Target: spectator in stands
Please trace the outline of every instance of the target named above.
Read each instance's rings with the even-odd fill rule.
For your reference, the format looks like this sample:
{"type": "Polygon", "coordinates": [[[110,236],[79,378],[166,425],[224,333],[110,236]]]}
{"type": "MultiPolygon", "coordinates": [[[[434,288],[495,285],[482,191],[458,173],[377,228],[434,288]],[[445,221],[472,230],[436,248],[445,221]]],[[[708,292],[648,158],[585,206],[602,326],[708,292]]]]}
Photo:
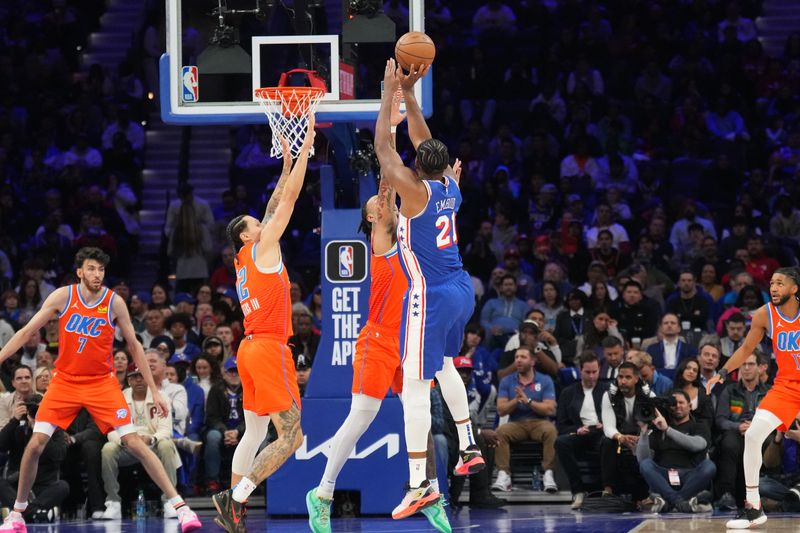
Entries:
{"type": "Polygon", "coordinates": [[[83,407],[66,431],[67,444],[66,457],[62,464],[62,478],[70,485],[70,500],[79,506],[86,502],[88,516],[95,520],[101,519],[104,511],[105,494],[103,488],[101,473],[101,450],[107,438],[100,431],[87,410],[83,407]],[[87,477],[86,492],[84,495],[82,475],[87,477]]]}
{"type": "Polygon", "coordinates": [[[52,376],[50,368],[43,366],[37,367],[34,373],[34,392],[40,395],[44,395],[49,387],[52,376]]]}
{"type": "Polygon", "coordinates": [[[613,235],[611,231],[604,229],[597,233],[596,247],[590,251],[593,262],[600,262],[604,264],[608,276],[612,278],[616,277],[623,269],[628,266],[630,259],[628,255],[621,252],[613,243],[613,235]]]}
{"type": "Polygon", "coordinates": [[[547,419],[556,415],[556,403],[555,388],[551,378],[534,370],[534,355],[529,347],[522,346],[516,350],[515,361],[517,372],[506,377],[500,382],[497,398],[497,411],[499,416],[509,415],[509,421],[499,426],[497,432],[498,442],[496,456],[498,475],[494,485],[498,490],[511,491],[510,448],[511,443],[523,441],[541,442],[543,449],[542,467],[544,471],[543,484],[546,492],[557,492],[553,471],[555,459],[555,442],[558,434],[555,426],[547,419]]]}
{"type": "Polygon", "coordinates": [[[683,391],[675,390],[672,395],[677,402],[668,414],[660,413],[652,423],[655,428],[651,431],[648,425],[643,423],[636,450],[641,472],[655,496],[652,511],[658,513],[667,512],[670,508],[682,513],[705,512],[712,510],[708,502],[699,502],[697,495],[709,486],[716,472],[716,466],[707,456],[707,450],[712,443],[709,428],[703,423],[693,420],[690,414],[689,396],[683,391]],[[677,469],[677,475],[680,481],[680,490],[675,490],[672,471],[677,469]]]}
{"type": "Polygon", "coordinates": [[[506,249],[503,257],[504,261],[500,266],[504,269],[506,274],[514,277],[517,287],[516,293],[519,299],[523,299],[533,286],[533,280],[531,276],[533,272],[533,267],[521,257],[519,249],[515,245],[506,249]]]}
{"type": "Polygon", "coordinates": [[[295,358],[295,367],[298,386],[301,397],[303,397],[310,378],[312,363],[313,365],[313,360],[302,353],[298,353],[295,358]]]}
{"type": "Polygon", "coordinates": [[[132,120],[128,109],[124,107],[120,107],[117,111],[117,116],[116,121],[109,125],[102,134],[102,145],[103,149],[108,150],[113,147],[113,141],[114,137],[117,132],[123,132],[134,151],[139,152],[143,150],[145,142],[145,134],[141,125],[132,120]]]}
{"type": "MultiPolygon", "coordinates": [[[[138,368],[133,368],[128,375],[129,388],[123,391],[138,434],[154,451],[163,465],[166,473],[174,487],[177,482],[177,469],[180,464],[175,446],[172,440],[173,422],[171,414],[164,417],[156,416],[157,408],[152,399],[152,394],[145,382],[138,368]]],[[[106,496],[106,509],[102,516],[103,520],[117,520],[121,518],[121,498],[119,493],[120,487],[118,478],[119,467],[136,464],[138,460],[123,447],[119,435],[115,429],[108,434],[108,441],[101,450],[102,462],[102,475],[106,496]]],[[[177,512],[168,501],[163,501],[164,518],[177,517],[177,512]]],[[[156,354],[150,354],[157,358],[156,354]]]]}
{"type": "Polygon", "coordinates": [[[168,329],[174,343],[174,349],[173,354],[184,354],[192,358],[201,352],[200,347],[193,343],[189,342],[187,338],[192,326],[191,315],[186,313],[175,313],[168,318],[165,323],[166,328],[168,329]]]}
{"type": "Polygon", "coordinates": [[[619,338],[612,336],[608,336],[602,340],[601,345],[603,357],[602,358],[602,363],[599,370],[599,380],[605,383],[611,383],[615,382],[621,365],[624,361],[624,348],[623,343],[619,338]]]}
{"type": "Polygon", "coordinates": [[[242,392],[241,381],[236,364],[236,358],[231,358],[226,361],[223,376],[224,381],[213,385],[208,394],[206,410],[206,425],[208,429],[205,438],[204,458],[205,464],[206,490],[208,494],[214,494],[220,490],[220,471],[223,457],[231,457],[245,429],[244,415],[242,404],[242,392]]]}
{"type": "Polygon", "coordinates": [[[545,317],[545,329],[549,331],[555,330],[557,316],[564,311],[563,299],[560,292],[558,283],[551,281],[545,281],[541,283],[542,298],[538,303],[534,304],[533,308],[541,311],[545,317]]]}
{"type": "Polygon", "coordinates": [[[47,349],[47,345],[42,342],[42,333],[40,329],[36,331],[33,331],[18,353],[20,357],[20,363],[32,369],[36,369],[38,355],[47,349]]]}
{"type": "MultiPolygon", "coordinates": [[[[59,479],[59,469],[66,455],[66,435],[63,430],[58,428],[46,446],[38,463],[38,469],[33,485],[32,496],[24,516],[32,521],[54,521],[47,519],[47,513],[62,503],[69,493],[69,485],[64,481],[59,479]]],[[[13,416],[0,430],[0,451],[8,454],[7,474],[0,481],[0,502],[3,507],[13,508],[16,500],[16,489],[23,452],[32,435],[35,422],[36,411],[41,400],[41,395],[33,394],[27,399],[25,404],[18,405],[13,416]]]]}
{"type": "MultiPolygon", "coordinates": [[[[213,220],[209,224],[207,219],[201,219],[198,207],[193,195],[190,193],[182,198],[171,231],[167,232],[168,244],[168,254],[176,263],[176,291],[193,293],[209,277],[208,258],[213,250],[211,234],[211,227],[213,220]]],[[[209,217],[211,212],[204,212],[209,217]]]]}
{"type": "Polygon", "coordinates": [[[312,318],[309,311],[309,314],[303,313],[297,318],[297,324],[294,335],[290,336],[287,342],[292,349],[292,354],[296,361],[300,354],[304,355],[310,367],[316,355],[317,349],[321,340],[321,336],[313,331],[312,322],[312,318]]]}
{"type": "Polygon", "coordinates": [[[559,434],[554,445],[559,463],[567,475],[573,497],[572,509],[579,509],[585,497],[585,489],[582,481],[578,463],[579,458],[584,460],[586,451],[597,451],[603,436],[601,419],[602,407],[602,400],[606,387],[598,382],[599,372],[599,362],[594,352],[588,351],[581,354],[578,360],[580,371],[580,381],[565,388],[561,393],[557,408],[557,426],[559,434]]]}
{"type": "Polygon", "coordinates": [[[516,297],[517,289],[516,280],[513,275],[506,274],[501,278],[500,293],[497,298],[490,299],[484,305],[481,311],[480,323],[487,332],[487,342],[490,347],[502,346],[510,335],[514,333],[524,319],[527,311],[527,304],[516,297]]]}
{"type": "Polygon", "coordinates": [[[150,300],[149,294],[143,291],[140,291],[133,294],[130,301],[129,308],[132,323],[136,332],[140,334],[145,330],[145,319],[148,308],[148,304],[150,300]]]}
{"type": "Polygon", "coordinates": [[[186,391],[181,385],[171,383],[167,380],[165,375],[166,367],[166,358],[162,357],[159,351],[152,348],[145,349],[145,356],[147,361],[155,383],[160,385],[160,391],[169,402],[172,409],[172,416],[170,417],[174,428],[178,435],[184,437],[189,413],[188,403],[188,399],[186,391]]]}
{"type": "Polygon", "coordinates": [[[718,282],[717,269],[715,264],[707,263],[702,265],[700,273],[699,285],[711,298],[715,302],[719,301],[725,294],[725,288],[718,282]]]}
{"type": "Polygon", "coordinates": [[[720,345],[722,357],[720,363],[724,365],[727,360],[743,342],[746,330],[746,320],[744,315],[740,313],[736,313],[728,317],[724,325],[726,335],[720,339],[720,345]]]}
{"type": "Polygon", "coordinates": [[[591,350],[596,352],[600,352],[602,343],[606,338],[617,338],[621,343],[625,341],[618,329],[618,324],[616,320],[611,318],[607,311],[598,311],[586,325],[585,333],[576,338],[576,352],[581,353],[586,350],[591,350]]]}
{"type": "MultiPolygon", "coordinates": [[[[533,355],[535,370],[553,377],[557,374],[561,355],[560,348],[556,339],[551,334],[542,330],[543,316],[539,321],[532,319],[526,319],[520,326],[519,335],[511,337],[506,345],[506,351],[499,357],[497,375],[500,380],[517,371],[516,356],[517,347],[523,346],[528,347],[533,355]]],[[[535,311],[529,314],[540,313],[535,311]]]]}
{"type": "Polygon", "coordinates": [[[734,496],[745,492],[743,473],[744,434],[748,428],[758,406],[770,387],[759,380],[758,364],[767,363],[763,355],[750,354],[740,368],[738,380],[723,388],[718,401],[715,421],[717,430],[722,433],[719,445],[718,477],[715,488],[720,496],[716,503],[716,507],[721,510],[735,510],[739,503],[734,496]]]}
{"type": "Polygon", "coordinates": [[[589,265],[586,275],[587,281],[578,287],[579,290],[583,291],[586,296],[590,296],[597,283],[605,283],[609,297],[613,300],[617,300],[618,294],[617,289],[611,285],[608,279],[608,275],[606,265],[601,261],[592,261],[589,265]]]}
{"type": "MultiPolygon", "coordinates": [[[[221,323],[216,326],[215,335],[222,342],[223,352],[223,358],[226,360],[231,357],[236,355],[233,346],[234,336],[230,324],[225,323],[221,323]]],[[[207,346],[205,351],[208,351],[207,346]]]]}
{"type": "Polygon", "coordinates": [[[695,347],[680,338],[680,327],[678,315],[668,312],[662,316],[660,325],[659,334],[660,340],[646,348],[647,353],[651,355],[654,366],[659,369],[675,369],[685,359],[696,357],[697,351],[695,347]]]}
{"type": "Polygon", "coordinates": [[[234,269],[234,256],[233,249],[229,246],[224,246],[221,251],[221,265],[214,270],[210,278],[209,283],[212,291],[216,291],[220,286],[229,287],[234,287],[236,283],[236,275],[234,269]]]}
{"type": "MultiPolygon", "coordinates": [[[[709,338],[701,341],[697,358],[700,365],[700,381],[704,388],[709,380],[716,375],[719,367],[721,354],[717,338],[709,338]]],[[[716,397],[723,388],[716,387],[716,382],[712,390],[716,397]]]]}
{"type": "Polygon", "coordinates": [[[681,390],[685,392],[689,400],[691,413],[695,420],[706,424],[709,429],[713,426],[714,410],[712,398],[708,396],[704,388],[700,379],[700,366],[698,362],[695,358],[687,358],[680,363],[675,371],[674,380],[674,384],[675,390],[681,390]]]}
{"type": "Polygon", "coordinates": [[[481,344],[485,335],[485,330],[479,324],[471,323],[466,326],[463,343],[458,356],[466,358],[470,362],[470,366],[469,370],[471,381],[479,394],[484,397],[488,396],[493,381],[493,376],[497,369],[498,360],[495,354],[481,344]]]}
{"type": "Polygon", "coordinates": [[[168,360],[167,369],[173,367],[176,377],[175,381],[170,382],[180,384],[185,390],[187,395],[188,415],[185,436],[173,438],[177,448],[192,454],[196,454],[202,444],[200,437],[205,421],[205,393],[188,372],[192,359],[185,354],[176,353],[168,360]]]}
{"type": "MultiPolygon", "coordinates": [[[[215,335],[210,335],[204,340],[203,347],[203,351],[209,355],[213,359],[217,361],[220,366],[222,364],[225,357],[224,350],[224,345],[222,339],[215,335]]],[[[216,332],[216,326],[215,324],[214,332],[216,332]]]]}
{"type": "Polygon", "coordinates": [[[184,210],[184,214],[187,224],[190,217],[198,226],[197,231],[201,233],[200,238],[190,241],[194,243],[200,243],[205,237],[205,233],[212,230],[214,221],[212,212],[208,202],[194,194],[194,187],[188,182],[183,181],[178,185],[177,192],[178,198],[170,203],[167,210],[166,221],[164,229],[164,234],[169,238],[174,232],[178,224],[181,217],[181,209],[185,204],[188,208],[184,210]],[[188,211],[193,211],[193,217],[189,216],[188,211]],[[202,230],[198,229],[201,225],[204,229],[202,230]],[[189,206],[194,209],[188,209],[189,206]]]}
{"type": "Polygon", "coordinates": [[[666,311],[677,316],[681,323],[688,322],[691,329],[699,328],[700,330],[709,331],[710,305],[709,299],[698,291],[695,276],[692,271],[687,269],[681,272],[678,281],[679,291],[668,298],[666,302],[666,311]]]}
{"type": "Polygon", "coordinates": [[[175,345],[171,337],[165,335],[163,336],[155,337],[149,347],[156,350],[162,359],[167,360],[175,353],[175,345]]]}
{"type": "MultiPolygon", "coordinates": [[[[222,375],[219,361],[205,352],[201,352],[197,357],[193,359],[190,365],[190,374],[196,377],[198,386],[203,390],[206,400],[212,387],[217,384],[222,382],[222,375]]],[[[222,345],[218,341],[218,345],[221,351],[222,345]]]]}
{"type": "Polygon", "coordinates": [[[18,319],[19,326],[24,326],[39,309],[43,301],[38,284],[34,278],[24,278],[20,285],[21,289],[19,292],[19,307],[20,313],[18,319]]]}
{"type": "Polygon", "coordinates": [[[602,421],[604,436],[601,442],[601,475],[604,494],[624,493],[625,489],[632,494],[635,501],[640,501],[646,499],[648,491],[646,483],[639,473],[639,466],[634,452],[639,440],[639,428],[634,417],[635,407],[649,396],[642,389],[637,369],[634,364],[626,362],[619,367],[616,383],[602,397],[602,421]]]}
{"type": "Polygon", "coordinates": [[[631,340],[635,345],[640,343],[642,339],[648,338],[656,333],[658,321],[657,311],[644,299],[643,290],[641,284],[632,280],[624,284],[621,297],[615,301],[612,311],[612,316],[617,320],[621,327],[621,332],[623,336],[631,340]],[[635,339],[639,339],[638,343],[635,339]]]}
{"type": "Polygon", "coordinates": [[[626,355],[626,362],[631,362],[637,367],[643,386],[647,385],[652,392],[657,396],[663,396],[670,392],[674,388],[672,380],[668,377],[659,373],[653,363],[652,358],[648,353],[638,350],[630,350],[626,355]]]}
{"type": "MultiPolygon", "coordinates": [[[[180,292],[175,295],[174,304],[174,314],[185,314],[189,315],[190,321],[195,313],[195,300],[191,293],[180,292]]],[[[186,339],[193,343],[194,339],[186,339]]],[[[190,331],[194,332],[190,329],[190,331]]]]}
{"type": "Polygon", "coordinates": [[[154,338],[167,335],[168,333],[165,327],[165,320],[163,315],[159,309],[150,309],[145,314],[144,322],[145,326],[145,329],[139,333],[143,346],[150,346],[154,338]]]}
{"type": "Polygon", "coordinates": [[[765,253],[763,239],[759,234],[753,234],[748,238],[747,247],[748,254],[750,261],[746,266],[746,270],[751,274],[759,287],[763,290],[769,286],[769,281],[772,275],[780,266],[777,260],[769,256],[765,253]]]}
{"type": "Polygon", "coordinates": [[[132,361],[126,350],[118,350],[114,353],[113,362],[114,374],[120,384],[120,388],[123,388],[127,386],[127,370],[132,361]]]}
{"type": "Polygon", "coordinates": [[[674,250],[680,250],[688,247],[690,243],[689,234],[689,226],[693,223],[697,223],[702,224],[705,234],[716,237],[716,231],[712,222],[707,219],[697,215],[697,205],[695,201],[690,199],[685,202],[682,211],[682,218],[678,220],[673,224],[669,239],[674,250]]]}
{"type": "Polygon", "coordinates": [[[607,230],[612,234],[613,240],[613,244],[622,254],[626,254],[631,251],[630,240],[627,232],[624,227],[613,220],[613,211],[610,205],[604,203],[597,206],[595,214],[595,223],[586,233],[586,240],[588,248],[593,249],[598,247],[598,241],[601,230],[607,230]]]}
{"type": "Polygon", "coordinates": [[[582,291],[578,289],[573,289],[568,293],[566,301],[566,309],[557,315],[554,333],[560,344],[566,341],[573,341],[578,336],[582,336],[589,318],[586,307],[587,303],[587,295],[582,291]]]}
{"type": "Polygon", "coordinates": [[[475,13],[472,20],[472,26],[479,35],[487,33],[491,33],[491,35],[513,35],[516,31],[516,15],[512,9],[498,0],[489,0],[486,4],[482,5],[475,13]]]}
{"type": "Polygon", "coordinates": [[[161,283],[158,282],[153,284],[151,291],[151,300],[150,305],[151,309],[159,309],[170,308],[172,304],[171,300],[170,300],[168,287],[161,283]]]}
{"type": "Polygon", "coordinates": [[[13,371],[11,384],[13,388],[13,393],[7,394],[0,396],[0,427],[5,426],[12,417],[20,420],[26,416],[27,410],[25,407],[26,402],[35,395],[33,388],[33,374],[31,368],[25,365],[18,365],[13,371]]]}
{"type": "Polygon", "coordinates": [[[770,220],[769,231],[772,236],[785,242],[794,247],[800,246],[800,211],[794,207],[791,197],[784,193],[779,195],[775,203],[775,213],[770,220]]]}

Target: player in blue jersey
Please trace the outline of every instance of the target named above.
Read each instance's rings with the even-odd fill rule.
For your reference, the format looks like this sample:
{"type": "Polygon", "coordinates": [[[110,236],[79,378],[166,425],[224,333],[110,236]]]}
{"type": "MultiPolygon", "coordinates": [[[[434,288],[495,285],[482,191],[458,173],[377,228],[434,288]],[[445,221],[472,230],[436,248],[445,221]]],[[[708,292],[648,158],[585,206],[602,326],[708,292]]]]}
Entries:
{"type": "Polygon", "coordinates": [[[401,202],[397,233],[401,264],[409,285],[404,299],[400,339],[402,361],[405,432],[409,460],[410,480],[406,495],[391,515],[396,519],[405,518],[437,502],[439,495],[425,476],[427,437],[430,427],[430,390],[432,378],[436,378],[458,428],[460,456],[455,475],[468,475],[483,469],[485,464],[473,437],[465,389],[451,358],[458,355],[466,323],[474,311],[474,293],[469,276],[463,269],[457,243],[456,216],[462,200],[457,177],[450,164],[447,146],[432,137],[413,92],[414,84],[428,72],[429,67],[419,68],[413,65],[406,76],[391,58],[386,65],[384,81],[385,90],[375,128],[375,148],[384,178],[396,190],[401,202]],[[391,146],[390,115],[393,93],[402,87],[406,105],[409,136],[417,152],[416,172],[404,166],[401,158],[391,146]]]}

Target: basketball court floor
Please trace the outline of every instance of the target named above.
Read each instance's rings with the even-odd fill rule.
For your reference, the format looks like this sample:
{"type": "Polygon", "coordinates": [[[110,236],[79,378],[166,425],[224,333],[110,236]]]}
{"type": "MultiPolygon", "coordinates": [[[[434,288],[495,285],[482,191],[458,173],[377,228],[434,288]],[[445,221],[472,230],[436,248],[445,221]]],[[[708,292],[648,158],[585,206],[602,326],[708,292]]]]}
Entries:
{"type": "MultiPolygon", "coordinates": [[[[697,516],[670,514],[663,517],[644,514],[586,514],[570,511],[566,505],[510,505],[504,510],[472,510],[465,508],[450,514],[453,532],[500,533],[540,532],[545,533],[571,532],[576,533],[627,533],[664,532],[685,533],[694,531],[713,532],[726,532],[725,521],[731,517],[731,513],[697,516]]],[[[180,533],[176,520],[149,519],[145,521],[79,522],[66,522],[50,525],[28,524],[28,530],[34,533],[110,533],[125,532],[148,533],[180,533]]],[[[332,520],[333,532],[384,533],[393,532],[420,533],[436,532],[423,517],[419,516],[398,522],[386,517],[368,517],[332,520]]],[[[306,518],[268,519],[253,513],[248,519],[248,530],[252,532],[299,533],[309,531],[306,518]]],[[[760,531],[778,532],[798,531],[797,517],[772,513],[766,527],[760,531]]],[[[203,511],[200,516],[204,523],[203,531],[223,531],[212,522],[213,514],[209,511],[203,511]]]]}

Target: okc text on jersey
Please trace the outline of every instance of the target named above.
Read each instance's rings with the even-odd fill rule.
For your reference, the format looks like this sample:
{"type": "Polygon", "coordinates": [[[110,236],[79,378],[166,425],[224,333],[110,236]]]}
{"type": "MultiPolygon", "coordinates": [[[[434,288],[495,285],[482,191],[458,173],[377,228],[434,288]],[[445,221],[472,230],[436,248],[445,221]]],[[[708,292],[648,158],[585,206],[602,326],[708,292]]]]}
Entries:
{"type": "Polygon", "coordinates": [[[795,331],[780,331],[777,335],[777,349],[783,351],[796,352],[800,352],[800,330],[795,331]]]}
{"type": "Polygon", "coordinates": [[[104,318],[85,316],[78,313],[73,313],[69,318],[64,329],[68,332],[90,337],[98,337],[101,333],[101,328],[108,324],[107,320],[104,318]]]}

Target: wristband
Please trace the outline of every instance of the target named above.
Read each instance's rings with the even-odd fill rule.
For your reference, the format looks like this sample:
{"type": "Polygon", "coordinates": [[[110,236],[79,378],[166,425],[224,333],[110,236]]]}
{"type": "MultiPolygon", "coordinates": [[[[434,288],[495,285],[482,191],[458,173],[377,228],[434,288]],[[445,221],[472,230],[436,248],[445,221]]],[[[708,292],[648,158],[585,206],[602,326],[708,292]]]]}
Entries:
{"type": "Polygon", "coordinates": [[[394,126],[394,125],[390,127],[390,133],[396,133],[397,129],[397,126],[394,126]]]}
{"type": "Polygon", "coordinates": [[[718,375],[719,375],[721,381],[726,381],[729,374],[729,371],[723,367],[718,371],[718,375]]]}

